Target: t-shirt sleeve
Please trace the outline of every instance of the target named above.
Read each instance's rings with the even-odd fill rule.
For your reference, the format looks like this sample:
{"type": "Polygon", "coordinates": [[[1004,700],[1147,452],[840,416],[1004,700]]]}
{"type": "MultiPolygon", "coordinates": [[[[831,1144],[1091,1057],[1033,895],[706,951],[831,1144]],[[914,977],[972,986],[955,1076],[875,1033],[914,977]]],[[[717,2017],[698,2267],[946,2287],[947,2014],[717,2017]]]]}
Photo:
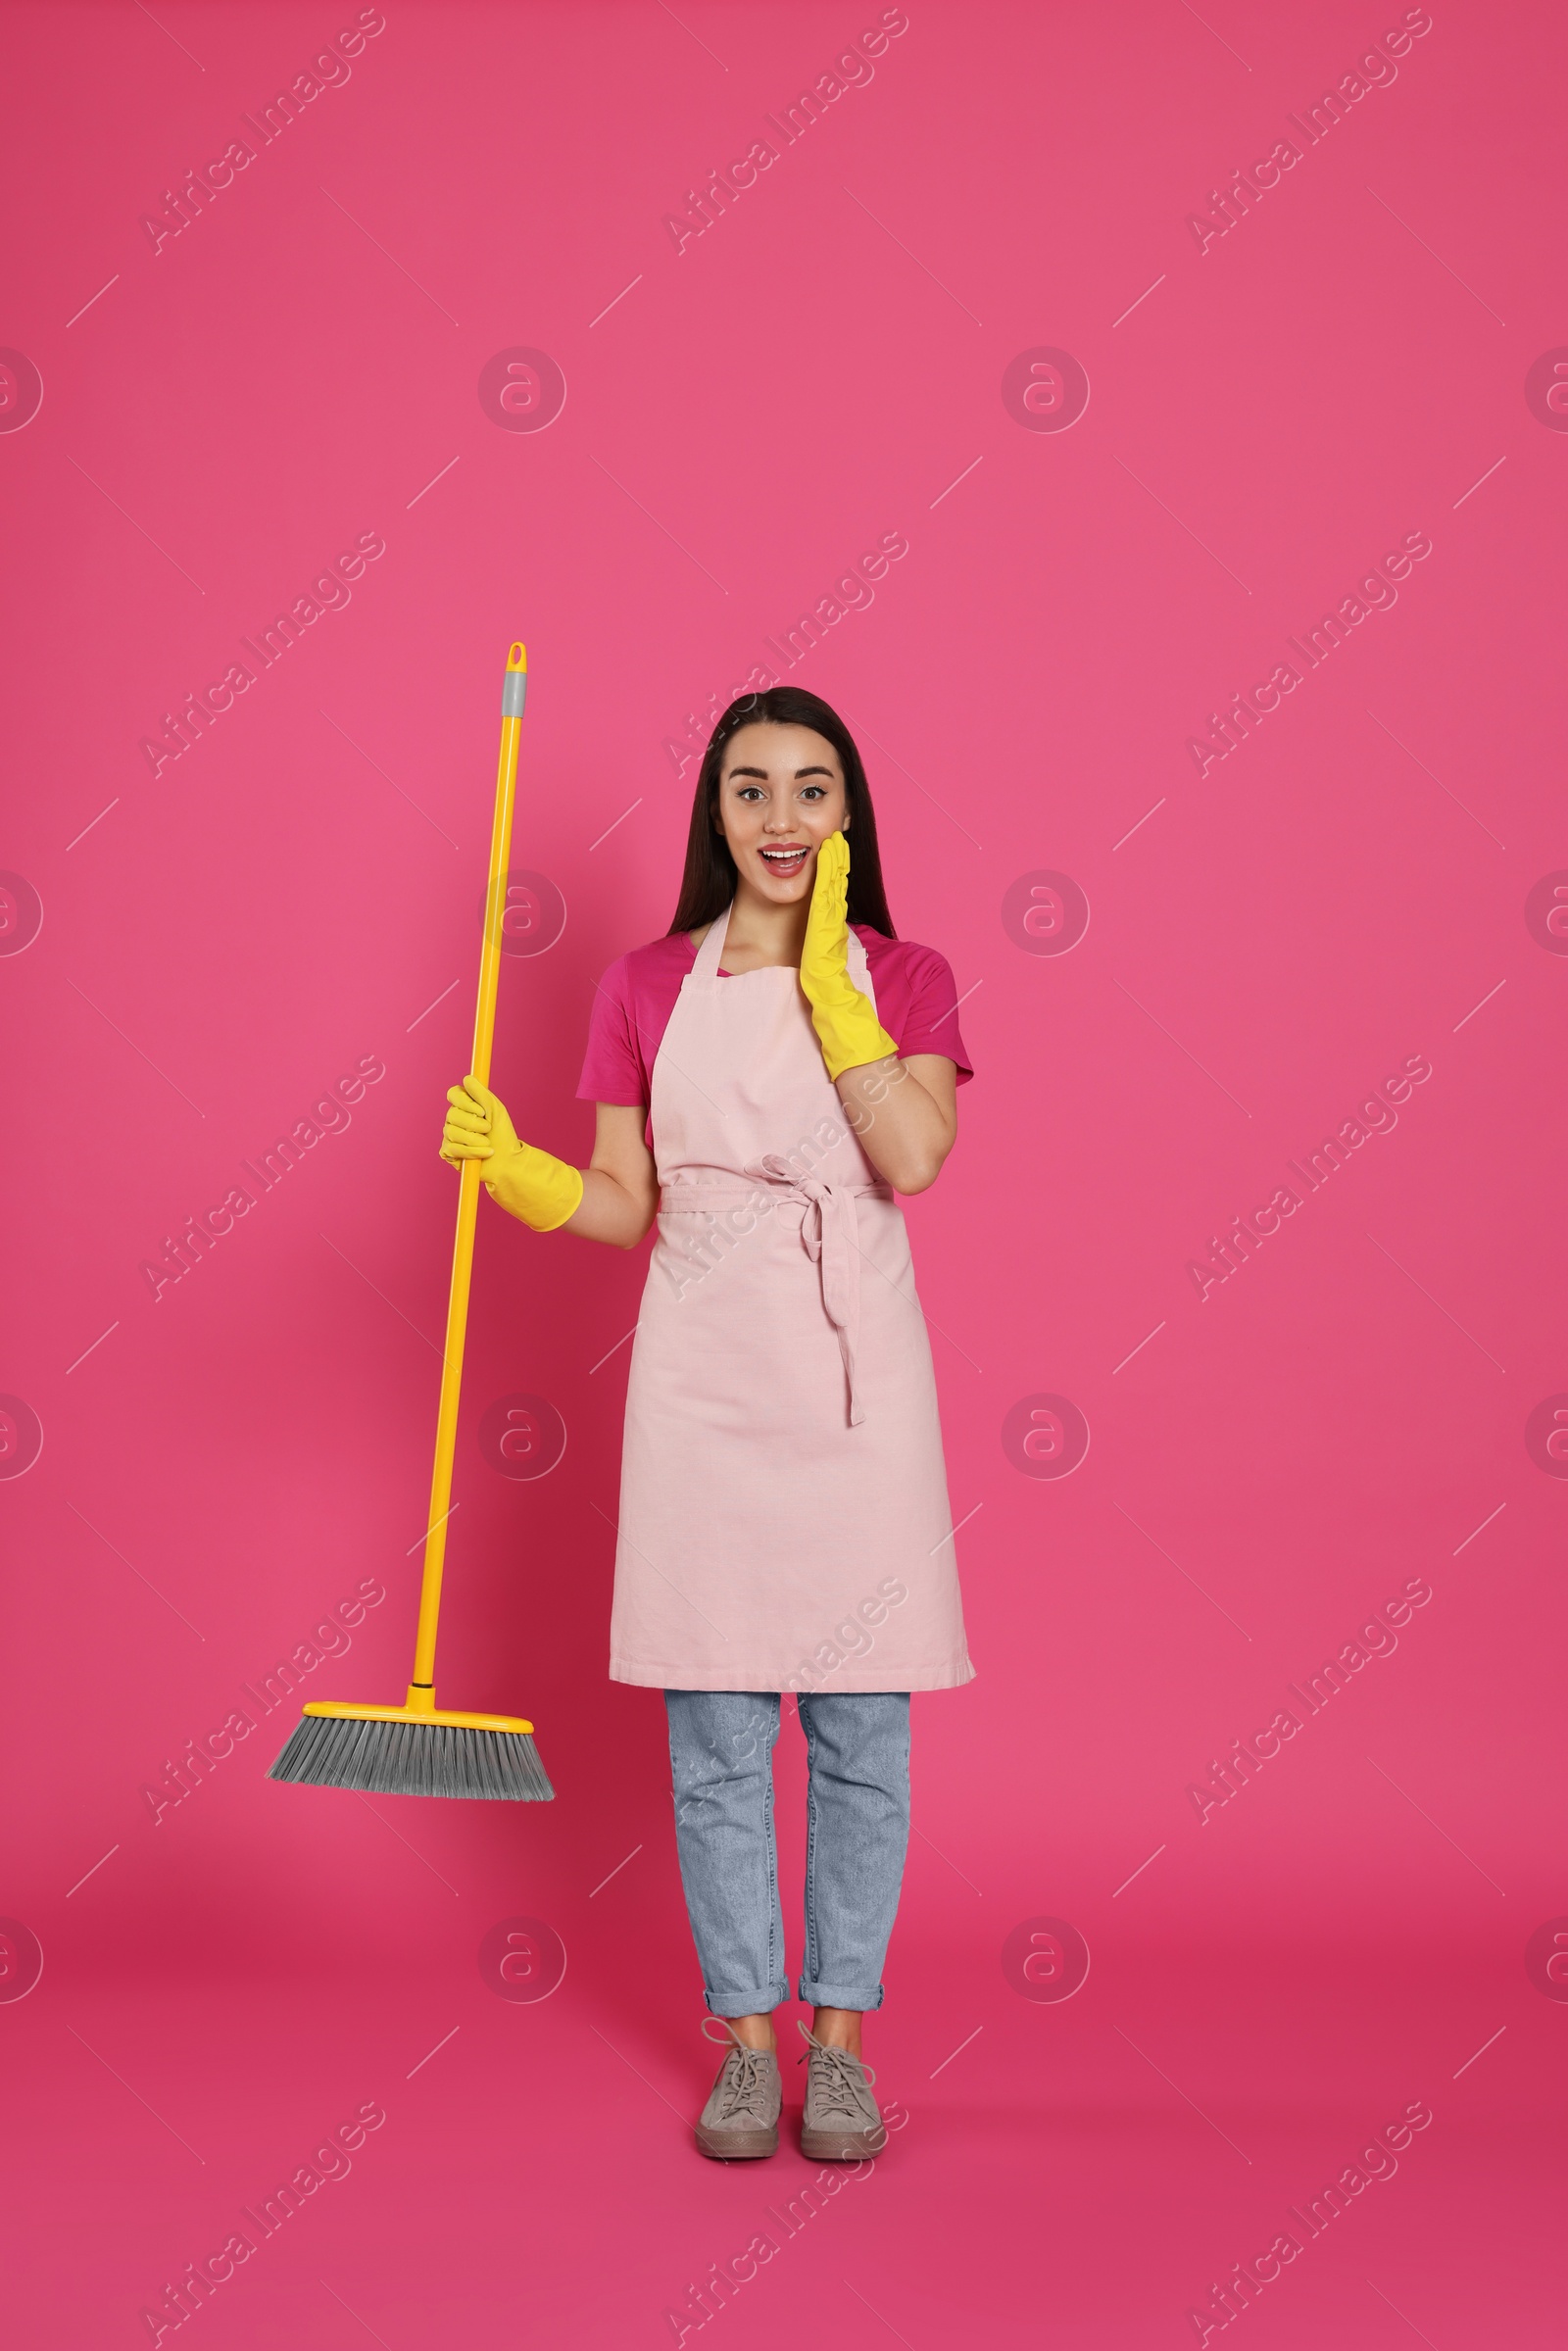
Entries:
{"type": "Polygon", "coordinates": [[[974,1075],[958,1026],[956,986],[950,964],[938,951],[922,947],[911,952],[909,973],[910,997],[899,1039],[901,1055],[920,1053],[942,1054],[954,1060],[960,1085],[974,1075]]]}
{"type": "Polygon", "coordinates": [[[881,1019],[896,1041],[901,1056],[922,1053],[943,1054],[955,1062],[959,1085],[974,1075],[958,1026],[958,998],[952,967],[939,952],[914,942],[886,942],[868,932],[860,933],[867,950],[881,1019]]]}
{"type": "Polygon", "coordinates": [[[590,1017],[588,1045],[576,1098],[607,1103],[646,1107],[648,1103],[648,1077],[639,1045],[633,985],[627,956],[622,956],[607,970],[595,988],[590,1017]]]}

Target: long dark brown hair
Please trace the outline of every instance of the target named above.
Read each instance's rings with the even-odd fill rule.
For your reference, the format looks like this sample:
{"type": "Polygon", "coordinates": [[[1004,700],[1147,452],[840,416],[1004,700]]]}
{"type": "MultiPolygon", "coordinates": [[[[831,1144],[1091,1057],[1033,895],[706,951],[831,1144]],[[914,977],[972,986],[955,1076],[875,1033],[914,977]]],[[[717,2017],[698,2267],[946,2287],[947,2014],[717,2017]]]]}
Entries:
{"type": "Polygon", "coordinates": [[[885,896],[872,802],[861,757],[844,721],[828,704],[805,689],[784,685],[740,696],[720,714],[704,755],[695,792],[679,901],[667,936],[710,924],[729,906],[737,886],[737,870],[729,845],[715,820],[722,761],[730,738],[742,726],[762,722],[807,727],[824,737],[837,753],[845,783],[846,812],[850,824],[852,859],[848,882],[848,921],[866,924],[889,938],[897,937],[885,896]]]}

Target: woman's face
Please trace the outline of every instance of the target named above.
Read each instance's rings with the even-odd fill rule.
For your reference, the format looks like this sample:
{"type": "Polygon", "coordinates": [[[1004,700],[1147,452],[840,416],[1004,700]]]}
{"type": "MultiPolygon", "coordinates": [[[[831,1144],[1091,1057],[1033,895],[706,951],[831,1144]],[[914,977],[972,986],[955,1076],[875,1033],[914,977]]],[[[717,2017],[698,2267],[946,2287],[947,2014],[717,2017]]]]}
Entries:
{"type": "Polygon", "coordinates": [[[724,749],[714,819],[729,845],[741,880],[765,901],[775,905],[793,904],[808,896],[813,885],[816,848],[833,832],[847,830],[845,783],[837,752],[824,737],[804,726],[760,722],[739,728],[724,749]]]}

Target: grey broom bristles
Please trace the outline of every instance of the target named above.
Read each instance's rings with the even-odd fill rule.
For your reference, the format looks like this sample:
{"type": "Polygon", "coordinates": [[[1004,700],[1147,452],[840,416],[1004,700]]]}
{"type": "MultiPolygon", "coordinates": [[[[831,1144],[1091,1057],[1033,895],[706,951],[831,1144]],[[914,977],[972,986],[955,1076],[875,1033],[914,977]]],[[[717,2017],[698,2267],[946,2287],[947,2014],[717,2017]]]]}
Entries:
{"type": "Polygon", "coordinates": [[[551,1800],[555,1792],[530,1734],[457,1727],[433,1721],[369,1719],[306,1714],[268,1772],[271,1780],[374,1792],[505,1800],[551,1800]]]}

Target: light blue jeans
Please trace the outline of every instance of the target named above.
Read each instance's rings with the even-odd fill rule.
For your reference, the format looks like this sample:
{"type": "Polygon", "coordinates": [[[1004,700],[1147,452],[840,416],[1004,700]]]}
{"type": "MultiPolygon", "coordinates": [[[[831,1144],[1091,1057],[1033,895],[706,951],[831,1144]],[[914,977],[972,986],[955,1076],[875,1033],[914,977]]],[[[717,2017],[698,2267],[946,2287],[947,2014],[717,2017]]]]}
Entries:
{"type": "MultiPolygon", "coordinates": [[[[730,2017],[766,2013],[789,1998],[773,1817],[772,1751],[780,1730],[780,1692],[665,1690],[681,1877],[710,2013],[730,2017]]],[[[883,2003],[881,1970],[899,1900],[909,1823],[909,1694],[906,1692],[800,1692],[797,1701],[808,1754],[808,1839],[805,1890],[806,1945],[798,1997],[816,2006],[872,2011],[883,2003]]]]}

